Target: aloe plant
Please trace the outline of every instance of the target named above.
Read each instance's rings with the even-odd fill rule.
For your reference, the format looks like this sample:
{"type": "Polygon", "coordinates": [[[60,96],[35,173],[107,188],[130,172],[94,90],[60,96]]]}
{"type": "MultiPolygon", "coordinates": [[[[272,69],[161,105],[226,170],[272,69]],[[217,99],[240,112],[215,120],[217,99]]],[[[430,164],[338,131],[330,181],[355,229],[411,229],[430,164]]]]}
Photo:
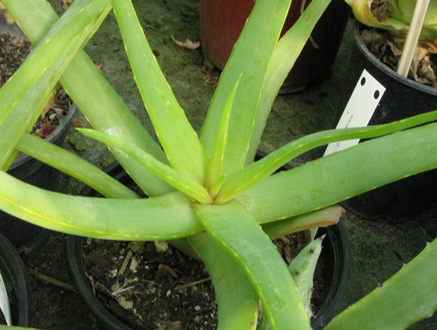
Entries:
{"type": "MultiPolygon", "coordinates": [[[[304,281],[293,277],[270,239],[294,231],[337,223],[342,208],[331,205],[355,195],[410,175],[437,167],[437,125],[427,123],[437,119],[436,111],[386,125],[319,132],[291,142],[259,161],[253,161],[273,100],[329,0],[314,0],[293,27],[280,40],[279,37],[291,0],[258,0],[223,72],[208,111],[207,117],[199,135],[194,131],[165,79],[149,46],[130,0],[76,0],[60,19],[44,0],[1,0],[35,47],[28,60],[0,91],[0,150],[2,169],[0,173],[0,209],[24,220],[50,229],[76,235],[117,240],[165,240],[201,258],[209,270],[217,297],[220,329],[253,329],[257,327],[258,300],[262,302],[265,315],[259,327],[277,329],[306,329],[310,327],[307,305],[312,271],[301,271],[304,281]],[[53,89],[59,81],[93,127],[82,133],[105,144],[149,198],[142,198],[86,161],[27,133],[53,89]],[[138,88],[160,143],[153,140],[81,48],[95,31],[112,7],[115,14],[138,88]],[[17,151],[22,151],[84,182],[108,198],[79,197],[46,191],[19,181],[5,172],[17,151]],[[290,170],[274,174],[276,170],[297,156],[313,148],[341,140],[381,137],[290,170]]],[[[407,272],[421,271],[428,280],[423,282],[424,287],[435,293],[436,271],[413,266],[407,272]]],[[[431,263],[435,258],[436,244],[431,244],[422,258],[431,263]]],[[[409,321],[423,318],[422,308],[411,308],[409,321]]],[[[392,306],[375,299],[382,316],[392,306]]],[[[415,281],[404,280],[402,287],[413,288],[415,281]]],[[[426,302],[428,309],[435,310],[437,305],[431,299],[426,302]]],[[[415,300],[416,291],[399,290],[415,300]]],[[[399,303],[399,297],[391,296],[388,301],[399,303]]],[[[347,310],[340,320],[353,317],[347,310]]],[[[405,316],[401,308],[395,315],[405,316]]],[[[303,260],[301,265],[315,264],[303,260]]]]}

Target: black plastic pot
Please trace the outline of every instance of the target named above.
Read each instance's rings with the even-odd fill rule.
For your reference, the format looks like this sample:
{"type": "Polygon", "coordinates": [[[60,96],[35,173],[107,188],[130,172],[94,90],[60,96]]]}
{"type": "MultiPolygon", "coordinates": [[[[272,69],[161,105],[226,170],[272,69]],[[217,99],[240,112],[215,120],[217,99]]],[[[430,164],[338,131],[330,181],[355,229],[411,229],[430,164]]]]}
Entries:
{"type": "MultiPolygon", "coordinates": [[[[313,329],[322,329],[339,311],[341,302],[347,289],[350,277],[351,269],[351,258],[349,242],[345,229],[341,221],[338,225],[319,229],[318,235],[328,234],[323,243],[324,248],[320,257],[323,263],[323,273],[327,283],[328,291],[320,309],[316,316],[311,322],[313,329]]],[[[68,236],[66,242],[66,252],[67,266],[73,283],[78,293],[87,306],[105,328],[109,330],[130,330],[131,328],[119,320],[107,310],[94,294],[88,278],[85,274],[83,251],[84,244],[86,239],[82,237],[68,236]]],[[[118,164],[114,163],[107,170],[108,173],[125,184],[133,182],[118,164]]],[[[93,189],[86,188],[82,194],[92,196],[99,196],[93,189]]]]}
{"type": "Polygon", "coordinates": [[[323,263],[323,273],[329,288],[327,295],[322,305],[316,315],[311,321],[311,325],[314,330],[322,329],[340,312],[341,304],[348,287],[351,274],[351,267],[352,263],[350,245],[346,231],[342,222],[340,222],[336,225],[325,228],[319,228],[318,235],[326,234],[326,238],[323,242],[323,248],[320,259],[323,263]]]}
{"type": "Polygon", "coordinates": [[[33,311],[33,305],[29,280],[28,276],[23,263],[20,257],[15,249],[5,236],[0,233],[0,273],[3,279],[4,280],[10,303],[13,325],[17,326],[28,327],[32,327],[33,311]]]}
{"type": "MultiPolygon", "coordinates": [[[[384,124],[437,109],[437,88],[426,86],[401,76],[374,57],[363,43],[360,36],[360,26],[357,22],[354,27],[354,36],[355,42],[352,52],[350,64],[345,82],[340,105],[340,109],[344,109],[350,96],[364,69],[368,72],[386,88],[385,92],[368,125],[384,124]]],[[[376,189],[345,201],[341,204],[351,212],[366,219],[373,219],[384,218],[393,222],[400,221],[419,214],[436,198],[437,188],[437,169],[427,172],[415,175],[376,189]]]]}
{"type": "MultiPolygon", "coordinates": [[[[47,190],[56,191],[60,191],[61,172],[25,154],[19,154],[15,159],[7,172],[22,181],[47,190]]],[[[0,211],[0,232],[4,234],[19,252],[29,253],[42,243],[50,231],[41,227],[33,225],[18,219],[4,212],[0,211]]],[[[47,137],[47,141],[57,145],[63,147],[67,132],[71,126],[77,108],[74,104],[70,109],[65,117],[51,134],[47,137]]]]}

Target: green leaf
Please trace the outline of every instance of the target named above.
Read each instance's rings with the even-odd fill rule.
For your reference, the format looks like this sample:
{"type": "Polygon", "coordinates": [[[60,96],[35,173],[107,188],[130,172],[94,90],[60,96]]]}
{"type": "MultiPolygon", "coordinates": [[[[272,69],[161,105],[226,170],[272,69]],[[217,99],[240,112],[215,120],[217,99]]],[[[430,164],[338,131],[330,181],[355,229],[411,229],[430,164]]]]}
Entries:
{"type": "MultiPolygon", "coordinates": [[[[66,91],[93,127],[101,131],[110,131],[136,144],[163,162],[167,162],[165,155],[159,146],[143,127],[141,123],[132,113],[121,98],[115,91],[92,61],[83,50],[79,50],[63,74],[60,81],[66,91]]],[[[50,28],[58,19],[57,15],[45,0],[3,0],[3,2],[31,42],[35,45],[41,40],[52,38],[51,34],[45,35],[50,28]]],[[[124,154],[117,151],[112,151],[114,155],[144,192],[151,196],[161,195],[174,190],[174,189],[141,166],[129,159],[124,158],[124,154]]],[[[81,9],[72,5],[62,16],[74,15],[81,9]]],[[[88,0],[89,4],[93,0],[88,0]]]]}
{"type": "Polygon", "coordinates": [[[149,46],[130,0],[113,0],[114,10],[137,85],[146,108],[162,146],[172,167],[192,178],[200,184],[205,183],[205,176],[208,159],[201,143],[196,133],[191,126],[176,99],[161,70],[152,51],[149,46]]]}
{"type": "Polygon", "coordinates": [[[263,304],[264,309],[268,316],[273,329],[308,329],[308,321],[295,284],[292,279],[285,263],[272,242],[242,205],[234,200],[224,205],[207,205],[195,204],[194,208],[201,222],[210,236],[214,239],[216,243],[238,262],[250,280],[263,304]]]}
{"type": "Polygon", "coordinates": [[[223,174],[229,174],[244,167],[248,150],[258,104],[263,83],[274,48],[277,43],[291,0],[267,0],[265,1],[256,1],[253,11],[248,19],[223,72],[210,105],[206,119],[201,131],[201,140],[208,155],[211,155],[219,127],[226,101],[237,81],[239,80],[238,92],[235,97],[228,133],[228,139],[223,164],[223,174]]]}
{"type": "Polygon", "coordinates": [[[433,111],[388,124],[365,127],[328,130],[307,135],[289,143],[253,164],[240,171],[230,175],[226,178],[216,199],[217,204],[223,203],[235,197],[270,175],[287,163],[298,156],[312,149],[334,142],[353,139],[365,139],[377,137],[389,134],[436,120],[437,120],[437,111],[433,111]]]}
{"type": "Polygon", "coordinates": [[[10,162],[10,156],[21,135],[33,125],[49,98],[60,76],[76,52],[82,45],[84,41],[100,21],[98,18],[102,13],[109,0],[99,0],[88,6],[70,20],[62,19],[52,28],[60,31],[55,36],[35,49],[12,78],[6,83],[0,91],[0,115],[1,119],[0,142],[0,167],[6,170],[10,162]],[[59,57],[49,56],[52,52],[59,57]]]}
{"type": "Polygon", "coordinates": [[[269,237],[272,240],[285,236],[289,234],[319,227],[326,227],[334,225],[338,222],[341,215],[345,210],[339,206],[332,206],[324,209],[308,213],[288,219],[273,222],[262,225],[263,230],[269,237]]]}
{"type": "Polygon", "coordinates": [[[16,22],[24,32],[27,38],[35,45],[41,39],[42,39],[47,32],[57,20],[58,16],[51,6],[49,2],[45,0],[0,0],[2,2],[16,22]],[[32,19],[26,20],[23,19],[26,14],[30,18],[34,18],[38,16],[43,24],[35,24],[32,19]],[[49,22],[51,24],[44,24],[49,22]]]}
{"type": "Polygon", "coordinates": [[[196,234],[204,231],[192,208],[191,201],[184,195],[178,192],[170,193],[162,196],[145,199],[114,199],[73,196],[47,191],[22,182],[6,173],[0,170],[0,209],[14,216],[29,222],[52,230],[80,236],[117,240],[171,240],[196,234]]]}
{"type": "MultiPolygon", "coordinates": [[[[99,0],[87,6],[82,6],[84,10],[69,18],[63,18],[53,26],[52,29],[60,32],[55,36],[36,46],[32,51],[27,59],[17,71],[4,85],[0,90],[0,99],[3,99],[0,103],[0,122],[2,122],[12,108],[24,95],[31,87],[50,67],[53,62],[63,54],[64,60],[59,62],[59,65],[65,66],[64,61],[71,60],[71,58],[87,37],[87,33],[93,32],[92,24],[98,23],[97,16],[101,14],[110,2],[110,0],[99,0]]],[[[79,4],[85,1],[78,1],[79,4]]]]}
{"type": "Polygon", "coordinates": [[[309,320],[313,316],[310,303],[313,289],[313,281],[315,269],[322,249],[323,236],[312,241],[296,256],[288,267],[289,271],[293,278],[294,282],[295,282],[306,311],[309,320]]]}
{"type": "Polygon", "coordinates": [[[212,203],[212,199],[204,187],[185,174],[174,169],[167,165],[162,163],[151,155],[140,148],[132,144],[128,141],[117,136],[112,136],[108,134],[88,129],[77,129],[83,134],[94,139],[121,150],[126,153],[127,156],[130,157],[146,168],[160,178],[171,185],[175,188],[198,201],[207,204],[212,203]]]}
{"type": "MultiPolygon", "coordinates": [[[[40,95],[34,93],[35,88],[33,88],[24,96],[13,110],[14,113],[7,116],[5,120],[0,126],[2,128],[0,134],[5,137],[2,144],[0,142],[0,148],[3,153],[0,163],[2,164],[1,169],[7,171],[18,154],[18,150],[14,149],[15,145],[22,134],[26,132],[30,132],[33,126],[37,121],[44,104],[48,104],[47,103],[56,88],[55,85],[51,91],[42,91],[40,95]],[[32,104],[28,104],[29,101],[32,104]]],[[[35,89],[40,89],[39,87],[35,89]]]]}
{"type": "Polygon", "coordinates": [[[85,183],[106,197],[113,198],[140,198],[137,194],[104,172],[100,169],[79,157],[57,146],[42,139],[29,134],[23,134],[16,147],[20,151],[49,165],[85,183]]]}
{"type": "Polygon", "coordinates": [[[430,317],[437,309],[437,296],[435,293],[437,290],[437,239],[430,243],[428,243],[425,249],[392,277],[369,294],[338,315],[326,326],[325,330],[356,329],[385,329],[389,330],[400,329],[406,329],[420,320],[430,317]]]}
{"type": "Polygon", "coordinates": [[[84,136],[77,132],[75,132],[68,138],[68,142],[72,144],[76,150],[81,151],[83,151],[87,149],[87,145],[86,140],[84,137],[84,136]]]}
{"type": "Polygon", "coordinates": [[[255,218],[258,223],[265,223],[280,219],[284,219],[323,208],[375,188],[414,174],[437,168],[437,123],[424,126],[400,132],[362,143],[356,146],[305,164],[294,169],[278,173],[266,178],[237,198],[255,218]]]}
{"type": "Polygon", "coordinates": [[[247,276],[238,263],[217,245],[211,237],[205,233],[189,237],[189,241],[204,262],[209,272],[216,295],[218,307],[218,330],[236,329],[241,330],[252,329],[256,329],[259,303],[258,296],[247,276]]]}
{"type": "Polygon", "coordinates": [[[212,189],[212,186],[216,184],[220,176],[222,176],[220,187],[223,182],[225,176],[222,173],[224,156],[228,139],[228,131],[230,123],[230,118],[234,100],[238,86],[238,80],[228,97],[226,101],[218,130],[217,136],[214,144],[210,161],[208,165],[207,171],[206,186],[209,189],[214,191],[214,194],[218,192],[219,187],[213,187],[216,189],[212,189]]]}
{"type": "MultiPolygon", "coordinates": [[[[310,304],[313,286],[313,281],[314,273],[322,248],[322,242],[323,238],[319,238],[313,241],[312,241],[296,256],[288,267],[290,273],[298,289],[300,296],[305,307],[305,310],[309,321],[313,315],[312,313],[310,304]]],[[[265,314],[263,314],[259,325],[258,330],[270,330],[271,328],[270,324],[265,314]]]]}
{"type": "Polygon", "coordinates": [[[259,145],[264,129],[274,101],[281,87],[305,45],[319,19],[332,0],[313,0],[294,24],[280,39],[273,53],[272,57],[263,86],[261,97],[259,104],[249,150],[246,165],[252,163],[259,145]]]}

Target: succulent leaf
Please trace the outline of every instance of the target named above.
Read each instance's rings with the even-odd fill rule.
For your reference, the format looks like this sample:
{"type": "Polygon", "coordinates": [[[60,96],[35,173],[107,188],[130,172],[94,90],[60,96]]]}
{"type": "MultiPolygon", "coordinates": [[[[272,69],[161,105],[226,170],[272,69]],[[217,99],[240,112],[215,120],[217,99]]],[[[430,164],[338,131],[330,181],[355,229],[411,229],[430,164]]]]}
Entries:
{"type": "Polygon", "coordinates": [[[314,273],[322,248],[322,243],[324,236],[323,236],[310,242],[296,257],[289,266],[288,268],[292,277],[298,288],[300,296],[304,305],[308,318],[311,319],[312,313],[310,303],[312,294],[314,273]]]}
{"type": "Polygon", "coordinates": [[[424,250],[388,280],[383,284],[379,285],[376,289],[338,315],[327,325],[326,330],[357,329],[405,329],[417,322],[432,315],[437,309],[437,296],[435,293],[437,289],[437,238],[432,243],[428,243],[424,250]]]}

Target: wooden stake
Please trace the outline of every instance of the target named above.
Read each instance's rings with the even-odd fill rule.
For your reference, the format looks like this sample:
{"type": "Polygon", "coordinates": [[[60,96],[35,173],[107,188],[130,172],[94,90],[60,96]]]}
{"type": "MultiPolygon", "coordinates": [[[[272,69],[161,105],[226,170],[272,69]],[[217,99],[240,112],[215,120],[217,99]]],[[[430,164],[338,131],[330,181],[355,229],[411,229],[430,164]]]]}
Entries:
{"type": "Polygon", "coordinates": [[[397,73],[407,78],[408,73],[420,35],[430,0],[417,0],[415,8],[414,13],[410,27],[405,43],[404,48],[400,60],[398,68],[397,73]]]}

